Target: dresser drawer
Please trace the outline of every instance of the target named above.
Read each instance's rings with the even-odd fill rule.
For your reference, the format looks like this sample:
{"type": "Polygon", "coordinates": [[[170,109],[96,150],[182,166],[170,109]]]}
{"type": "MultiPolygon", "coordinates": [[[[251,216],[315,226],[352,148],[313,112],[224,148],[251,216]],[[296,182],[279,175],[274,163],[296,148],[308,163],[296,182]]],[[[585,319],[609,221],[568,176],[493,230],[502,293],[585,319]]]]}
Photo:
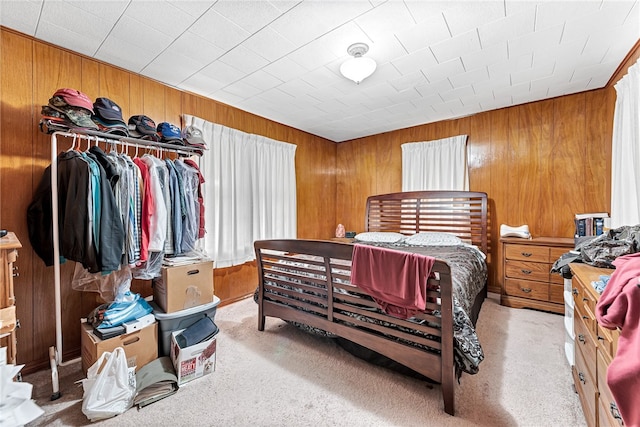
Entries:
{"type": "Polygon", "coordinates": [[[553,283],[549,285],[549,301],[561,304],[564,304],[564,289],[563,285],[559,285],[553,283]]]}
{"type": "Polygon", "coordinates": [[[581,353],[593,378],[596,378],[596,343],[592,335],[588,330],[583,320],[578,317],[574,317],[575,345],[576,348],[575,353],[581,353]]]}
{"type": "Polygon", "coordinates": [[[505,258],[507,259],[527,261],[548,263],[550,262],[549,247],[526,245],[510,244],[505,247],[505,258]]]}
{"type": "Polygon", "coordinates": [[[547,301],[549,293],[549,286],[547,283],[524,280],[512,279],[505,279],[505,293],[508,295],[534,299],[538,300],[547,301]]]}
{"type": "Polygon", "coordinates": [[[539,263],[506,259],[505,262],[505,273],[506,277],[519,279],[539,281],[549,283],[550,265],[545,263],[539,263]]]}
{"type": "Polygon", "coordinates": [[[612,395],[607,384],[606,378],[607,368],[612,359],[608,359],[601,351],[598,351],[597,360],[597,381],[599,396],[599,409],[598,411],[600,426],[622,426],[623,422],[612,395]]]}
{"type": "Polygon", "coordinates": [[[606,360],[609,362],[615,357],[617,349],[618,338],[620,334],[620,330],[610,330],[597,325],[597,334],[599,350],[606,354],[606,360]]]}
{"type": "Polygon", "coordinates": [[[575,364],[572,369],[572,372],[577,392],[578,392],[585,418],[588,426],[592,427],[596,426],[596,411],[598,395],[597,392],[597,388],[593,378],[585,367],[585,362],[580,351],[577,351],[575,355],[575,364]]]}

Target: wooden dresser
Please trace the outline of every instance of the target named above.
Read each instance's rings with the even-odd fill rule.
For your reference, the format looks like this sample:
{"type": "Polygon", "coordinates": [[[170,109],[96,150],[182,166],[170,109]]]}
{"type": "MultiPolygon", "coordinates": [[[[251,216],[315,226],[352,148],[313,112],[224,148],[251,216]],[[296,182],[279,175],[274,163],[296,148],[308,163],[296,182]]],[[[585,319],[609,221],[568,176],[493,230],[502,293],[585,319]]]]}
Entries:
{"type": "Polygon", "coordinates": [[[609,275],[615,270],[592,267],[586,264],[572,263],[570,266],[573,274],[572,285],[572,292],[575,304],[574,320],[575,340],[575,364],[572,369],[576,391],[578,392],[588,426],[622,426],[622,420],[619,414],[606,382],[606,371],[616,353],[619,330],[614,331],[598,326],[595,315],[595,307],[600,296],[590,283],[599,280],[599,275],[609,275]]]}
{"type": "Polygon", "coordinates": [[[16,316],[14,286],[13,285],[13,277],[17,275],[17,268],[13,264],[17,258],[17,249],[23,247],[13,232],[9,232],[6,236],[0,239],[0,318],[1,322],[0,329],[0,347],[3,354],[6,350],[6,362],[9,364],[15,364],[17,351],[15,330],[18,324],[16,316]]]}
{"type": "Polygon", "coordinates": [[[532,239],[512,238],[501,238],[503,253],[503,280],[501,292],[501,304],[509,307],[522,308],[526,307],[559,313],[564,313],[563,285],[564,281],[560,274],[550,272],[553,264],[561,255],[568,252],[574,248],[574,238],[561,238],[540,237],[532,239]]]}

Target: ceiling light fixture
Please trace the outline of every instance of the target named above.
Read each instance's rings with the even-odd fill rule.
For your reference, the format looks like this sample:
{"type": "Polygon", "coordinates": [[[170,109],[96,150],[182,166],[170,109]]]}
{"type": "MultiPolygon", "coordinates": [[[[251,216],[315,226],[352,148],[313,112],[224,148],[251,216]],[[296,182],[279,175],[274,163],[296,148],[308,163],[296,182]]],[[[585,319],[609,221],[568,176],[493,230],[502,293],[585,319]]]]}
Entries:
{"type": "Polygon", "coordinates": [[[358,84],[373,73],[377,66],[376,62],[373,59],[362,57],[369,49],[368,45],[364,43],[355,43],[348,47],[347,52],[353,57],[344,62],[340,67],[340,71],[342,75],[358,84]]]}

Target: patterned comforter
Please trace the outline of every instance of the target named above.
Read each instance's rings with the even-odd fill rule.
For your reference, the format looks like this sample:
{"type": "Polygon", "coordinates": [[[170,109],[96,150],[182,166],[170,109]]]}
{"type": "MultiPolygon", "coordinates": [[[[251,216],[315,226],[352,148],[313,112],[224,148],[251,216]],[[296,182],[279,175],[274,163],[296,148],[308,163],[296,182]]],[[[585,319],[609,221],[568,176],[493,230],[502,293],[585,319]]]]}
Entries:
{"type": "MultiPolygon", "coordinates": [[[[484,254],[475,247],[465,245],[455,246],[413,246],[402,243],[395,244],[375,244],[380,246],[427,255],[446,261],[450,265],[453,289],[454,312],[454,356],[458,378],[463,371],[472,374],[477,373],[479,364],[485,357],[470,317],[471,309],[477,295],[482,291],[487,279],[487,269],[484,254]]],[[[312,333],[328,337],[334,336],[323,330],[295,322],[289,322],[300,328],[312,333]]],[[[398,329],[407,331],[404,327],[392,325],[393,323],[365,317],[360,319],[369,322],[379,323],[387,327],[394,326],[398,329]]],[[[407,340],[407,344],[422,348],[422,345],[407,340]]],[[[253,298],[257,303],[258,291],[257,288],[253,298]]],[[[428,351],[434,351],[433,349],[424,348],[428,351]]],[[[436,311],[435,315],[440,316],[436,311]]]]}

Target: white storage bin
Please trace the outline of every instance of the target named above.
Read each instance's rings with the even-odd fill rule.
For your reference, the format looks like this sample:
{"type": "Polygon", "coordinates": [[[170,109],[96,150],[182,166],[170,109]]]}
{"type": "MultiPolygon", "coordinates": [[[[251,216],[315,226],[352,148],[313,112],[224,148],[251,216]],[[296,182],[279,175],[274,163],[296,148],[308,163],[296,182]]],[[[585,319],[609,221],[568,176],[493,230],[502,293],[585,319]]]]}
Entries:
{"type": "Polygon", "coordinates": [[[210,303],[197,306],[171,313],[164,313],[154,302],[149,302],[153,309],[153,313],[158,323],[158,352],[159,356],[170,356],[171,333],[175,331],[187,328],[202,318],[206,316],[214,320],[217,307],[220,302],[220,298],[214,295],[214,301],[210,303]]]}

